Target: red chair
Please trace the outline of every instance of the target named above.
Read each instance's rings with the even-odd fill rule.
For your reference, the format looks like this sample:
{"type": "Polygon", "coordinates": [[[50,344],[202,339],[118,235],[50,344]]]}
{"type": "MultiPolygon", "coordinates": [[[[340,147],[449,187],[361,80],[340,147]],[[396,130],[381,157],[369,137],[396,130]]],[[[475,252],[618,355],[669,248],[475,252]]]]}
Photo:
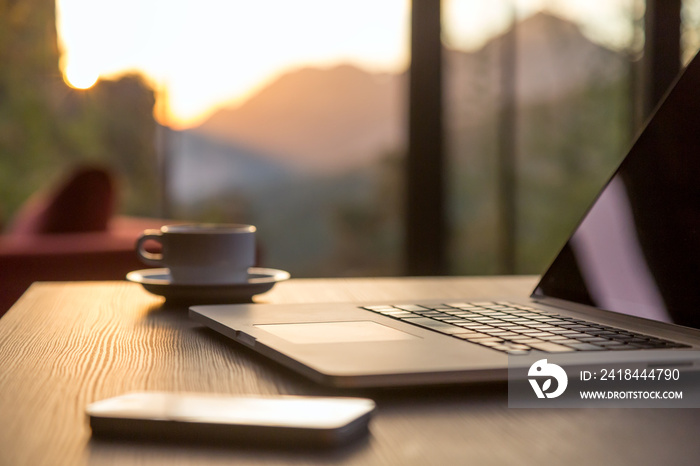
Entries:
{"type": "Polygon", "coordinates": [[[5,234],[0,236],[0,315],[1,317],[34,281],[122,280],[129,271],[146,267],[138,260],[135,251],[135,241],[144,229],[157,228],[168,222],[163,220],[114,216],[116,201],[115,185],[111,173],[103,168],[83,167],[78,169],[56,187],[38,193],[27,201],[14,218],[5,234]]]}

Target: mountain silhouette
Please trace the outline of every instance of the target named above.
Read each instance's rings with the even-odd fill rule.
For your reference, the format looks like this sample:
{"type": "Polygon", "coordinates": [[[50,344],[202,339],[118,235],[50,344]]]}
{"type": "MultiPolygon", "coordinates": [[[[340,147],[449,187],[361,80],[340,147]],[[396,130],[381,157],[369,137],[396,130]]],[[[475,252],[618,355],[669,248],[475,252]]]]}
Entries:
{"type": "Polygon", "coordinates": [[[288,162],[293,161],[300,166],[310,166],[319,171],[335,170],[358,165],[377,155],[375,151],[387,150],[400,144],[402,136],[402,97],[399,91],[396,75],[375,75],[349,65],[343,65],[329,69],[306,68],[284,75],[239,107],[220,110],[196,130],[204,135],[258,149],[288,162]]]}
{"type": "MultiPolygon", "coordinates": [[[[238,107],[220,109],[194,131],[201,136],[252,148],[274,159],[294,164],[298,169],[319,173],[338,172],[370,163],[390,151],[400,150],[406,145],[407,74],[373,74],[348,64],[327,69],[304,68],[284,74],[238,107]]],[[[610,82],[619,79],[625,71],[623,56],[592,42],[583,35],[575,24],[551,14],[539,13],[520,22],[517,26],[516,88],[518,104],[555,100],[596,83],[610,82]]],[[[500,104],[500,52],[504,36],[497,36],[475,52],[445,50],[444,91],[447,130],[454,132],[483,120],[485,114],[493,114],[500,104]]]]}

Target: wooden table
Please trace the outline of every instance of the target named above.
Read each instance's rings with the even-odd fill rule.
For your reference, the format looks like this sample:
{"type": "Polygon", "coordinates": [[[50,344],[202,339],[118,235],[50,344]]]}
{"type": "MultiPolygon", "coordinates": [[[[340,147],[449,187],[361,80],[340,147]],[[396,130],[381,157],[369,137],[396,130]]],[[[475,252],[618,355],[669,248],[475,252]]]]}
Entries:
{"type": "MultiPolygon", "coordinates": [[[[92,439],[84,410],[89,402],[136,390],[188,391],[239,394],[333,394],[326,390],[188,320],[186,308],[170,307],[135,284],[121,282],[36,283],[0,321],[0,465],[161,464],[437,464],[534,464],[700,464],[700,411],[672,409],[508,409],[505,384],[369,393],[379,404],[367,439],[335,451],[296,451],[238,447],[222,448],[191,445],[165,445],[99,441],[92,439]]],[[[281,284],[258,300],[279,303],[361,300],[399,300],[482,297],[497,293],[527,294],[536,281],[533,277],[499,278],[441,278],[293,280],[281,284]]]]}

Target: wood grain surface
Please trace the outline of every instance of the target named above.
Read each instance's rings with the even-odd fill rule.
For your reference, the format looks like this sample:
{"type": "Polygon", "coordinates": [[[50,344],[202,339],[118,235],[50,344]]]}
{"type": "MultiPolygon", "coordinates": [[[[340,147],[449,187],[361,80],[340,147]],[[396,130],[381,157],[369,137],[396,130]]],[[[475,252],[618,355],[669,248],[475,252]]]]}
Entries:
{"type": "MultiPolygon", "coordinates": [[[[36,283],[0,321],[0,465],[163,464],[171,465],[200,464],[489,464],[519,465],[580,464],[700,464],[700,414],[699,410],[665,409],[508,409],[505,384],[363,392],[377,401],[378,409],[366,439],[335,451],[294,450],[243,446],[225,447],[118,442],[92,439],[85,412],[87,403],[135,390],[153,390],[239,394],[338,394],[310,382],[199,325],[189,321],[185,307],[171,306],[132,283],[122,282],[36,283]]],[[[281,283],[257,301],[278,303],[483,298],[497,294],[526,296],[537,281],[532,277],[450,278],[404,278],[297,280],[281,283]]]]}

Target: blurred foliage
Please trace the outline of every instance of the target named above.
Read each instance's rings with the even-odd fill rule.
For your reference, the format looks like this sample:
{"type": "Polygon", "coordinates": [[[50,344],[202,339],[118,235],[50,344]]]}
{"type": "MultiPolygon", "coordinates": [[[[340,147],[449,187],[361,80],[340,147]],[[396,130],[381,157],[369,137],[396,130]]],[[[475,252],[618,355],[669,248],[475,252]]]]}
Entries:
{"type": "Polygon", "coordinates": [[[0,221],[7,221],[16,210],[32,193],[45,187],[72,168],[87,163],[109,167],[118,176],[122,193],[121,210],[126,213],[142,215],[153,214],[157,191],[156,164],[154,144],[156,127],[152,114],[155,98],[152,92],[138,76],[128,76],[116,81],[101,81],[89,90],[72,89],[64,83],[59,68],[59,54],[57,46],[54,3],[46,0],[0,0],[0,124],[0,221]]]}
{"type": "Polygon", "coordinates": [[[386,152],[372,167],[364,169],[364,174],[369,177],[369,184],[353,198],[346,198],[337,204],[329,215],[334,233],[330,252],[322,264],[323,268],[336,275],[349,276],[377,276],[398,275],[402,274],[402,213],[404,185],[404,155],[399,151],[386,152]]]}
{"type": "Polygon", "coordinates": [[[552,102],[526,108],[524,116],[522,150],[518,204],[518,267],[520,273],[542,273],[558,252],[598,193],[626,154],[631,140],[629,93],[629,80],[625,78],[604,86],[594,84],[560,102],[552,102]]]}
{"type": "MultiPolygon", "coordinates": [[[[558,252],[597,193],[622,159],[630,141],[628,90],[629,80],[624,78],[605,85],[593,85],[555,100],[519,106],[517,123],[516,176],[517,206],[516,273],[541,274],[558,252]]],[[[454,168],[451,172],[451,203],[452,239],[450,265],[453,274],[498,274],[497,235],[498,231],[495,153],[497,149],[497,113],[483,117],[478,126],[463,134],[454,135],[464,153],[453,154],[454,168]]]]}

